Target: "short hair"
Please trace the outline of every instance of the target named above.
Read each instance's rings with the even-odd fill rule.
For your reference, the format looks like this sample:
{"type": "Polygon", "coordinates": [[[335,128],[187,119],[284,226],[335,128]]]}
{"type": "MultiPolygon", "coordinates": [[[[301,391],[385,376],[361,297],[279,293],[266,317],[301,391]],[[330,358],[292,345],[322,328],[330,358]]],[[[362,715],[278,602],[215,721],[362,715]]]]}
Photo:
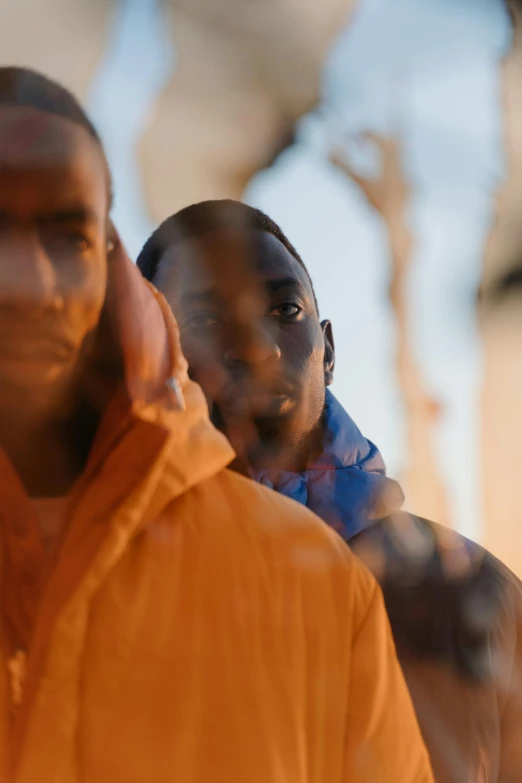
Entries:
{"type": "Polygon", "coordinates": [[[36,71],[22,67],[9,66],[0,68],[0,106],[12,106],[32,108],[67,120],[83,128],[97,144],[102,155],[108,181],[110,199],[112,202],[112,181],[106,156],[101,139],[95,127],[77,100],[69,90],[36,71]]]}
{"type": "Polygon", "coordinates": [[[279,226],[270,217],[260,210],[244,203],[227,199],[221,200],[209,200],[187,206],[168,218],[154,231],[145,244],[137,259],[137,265],[145,278],[150,282],[154,282],[163,256],[168,249],[179,241],[198,238],[214,230],[235,227],[245,227],[249,230],[269,233],[278,240],[303,268],[309,280],[316,308],[318,312],[317,300],[310,275],[300,255],[279,226]]]}

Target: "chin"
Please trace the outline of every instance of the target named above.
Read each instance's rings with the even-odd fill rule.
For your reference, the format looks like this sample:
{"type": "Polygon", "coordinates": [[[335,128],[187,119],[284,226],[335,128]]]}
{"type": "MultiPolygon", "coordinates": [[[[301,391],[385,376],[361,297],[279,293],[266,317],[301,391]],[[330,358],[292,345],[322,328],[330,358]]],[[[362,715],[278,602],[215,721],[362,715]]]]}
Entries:
{"type": "Polygon", "coordinates": [[[70,365],[62,363],[54,363],[32,362],[16,360],[0,361],[0,376],[1,382],[4,386],[26,392],[35,391],[43,391],[57,384],[63,379],[70,377],[70,365]]]}
{"type": "Polygon", "coordinates": [[[259,452],[267,455],[271,455],[274,459],[280,455],[284,455],[289,451],[293,451],[300,448],[301,444],[306,440],[308,433],[299,426],[300,422],[289,416],[281,416],[276,418],[257,420],[255,421],[259,435],[259,452]]]}
{"type": "Polygon", "coordinates": [[[270,442],[278,441],[285,445],[294,446],[302,442],[315,429],[318,417],[314,417],[313,420],[303,412],[295,408],[276,416],[260,417],[256,417],[255,423],[261,436],[270,442]]]}

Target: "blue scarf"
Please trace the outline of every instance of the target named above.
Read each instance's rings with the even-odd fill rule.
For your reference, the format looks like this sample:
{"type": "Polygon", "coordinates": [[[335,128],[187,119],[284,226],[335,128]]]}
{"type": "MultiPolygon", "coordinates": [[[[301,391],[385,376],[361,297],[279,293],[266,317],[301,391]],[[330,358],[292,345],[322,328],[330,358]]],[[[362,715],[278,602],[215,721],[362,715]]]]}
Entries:
{"type": "Polygon", "coordinates": [[[384,461],[377,447],[365,438],[331,392],[326,390],[325,422],[322,453],[313,466],[302,473],[261,471],[254,475],[255,480],[308,507],[347,540],[369,526],[374,521],[385,517],[402,506],[403,495],[397,483],[386,477],[384,461]]]}

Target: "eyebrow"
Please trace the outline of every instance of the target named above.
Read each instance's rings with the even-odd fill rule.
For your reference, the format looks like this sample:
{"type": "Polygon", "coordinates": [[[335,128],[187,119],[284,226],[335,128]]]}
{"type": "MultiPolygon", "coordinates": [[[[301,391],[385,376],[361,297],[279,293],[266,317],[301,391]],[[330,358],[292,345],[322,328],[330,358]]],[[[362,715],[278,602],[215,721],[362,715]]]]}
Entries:
{"type": "Polygon", "coordinates": [[[215,305],[219,303],[219,298],[216,293],[210,290],[197,292],[190,292],[181,296],[180,301],[183,306],[199,305],[204,304],[211,305],[215,305]]]}
{"type": "Polygon", "coordinates": [[[265,288],[271,293],[276,293],[284,288],[295,288],[299,289],[304,293],[307,291],[303,283],[297,277],[290,277],[278,278],[265,281],[265,288]]]}
{"type": "Polygon", "coordinates": [[[56,226],[65,225],[68,223],[78,223],[94,225],[98,225],[101,219],[96,210],[90,207],[78,206],[73,206],[41,214],[36,217],[36,223],[45,226],[56,226]]]}
{"type": "Polygon", "coordinates": [[[62,224],[75,222],[76,223],[98,223],[100,218],[95,210],[88,207],[73,207],[61,210],[40,216],[37,222],[45,224],[62,224]]]}
{"type": "MultiPolygon", "coordinates": [[[[56,226],[65,225],[73,223],[94,226],[100,224],[101,218],[94,209],[87,207],[74,207],[41,214],[35,218],[35,222],[40,225],[46,226],[56,226]]],[[[9,223],[13,220],[13,216],[8,212],[4,210],[0,210],[0,223],[9,223]]]]}
{"type": "MultiPolygon", "coordinates": [[[[209,289],[204,291],[196,292],[190,292],[183,295],[180,300],[182,305],[187,306],[201,304],[215,305],[220,303],[220,297],[216,292],[209,289]]],[[[283,277],[264,281],[264,287],[270,294],[274,294],[285,288],[299,288],[302,293],[306,293],[305,285],[296,277],[283,277]]]]}
{"type": "MultiPolygon", "coordinates": [[[[272,294],[275,294],[283,288],[297,288],[306,293],[305,285],[296,277],[279,277],[274,280],[269,280],[261,281],[267,291],[272,294]]],[[[219,302],[220,295],[208,288],[206,291],[200,291],[183,294],[180,302],[189,304],[194,302],[201,303],[206,302],[212,304],[219,302]]]]}

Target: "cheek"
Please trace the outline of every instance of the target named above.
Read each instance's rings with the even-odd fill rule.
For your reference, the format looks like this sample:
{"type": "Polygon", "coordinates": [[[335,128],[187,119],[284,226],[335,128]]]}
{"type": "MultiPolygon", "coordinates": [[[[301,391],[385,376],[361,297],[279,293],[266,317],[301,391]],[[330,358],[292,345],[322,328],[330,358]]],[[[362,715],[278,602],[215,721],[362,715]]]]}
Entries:
{"type": "Polygon", "coordinates": [[[200,384],[207,398],[218,394],[220,388],[225,382],[225,369],[223,360],[221,355],[211,341],[200,338],[180,330],[180,340],[183,353],[188,363],[190,377],[200,384]]]}
{"type": "Polygon", "coordinates": [[[205,348],[204,344],[203,344],[187,331],[180,329],[180,342],[183,353],[188,363],[190,372],[192,373],[196,371],[201,365],[205,363],[205,358],[204,354],[205,348]]]}
{"type": "Polygon", "coordinates": [[[316,334],[309,329],[305,330],[297,329],[282,331],[280,337],[280,345],[285,365],[293,370],[296,375],[309,382],[318,375],[324,375],[324,341],[321,334],[316,334]]]}
{"type": "Polygon", "coordinates": [[[98,325],[105,301],[107,289],[107,269],[104,261],[99,263],[86,265],[77,272],[75,285],[68,287],[66,294],[66,305],[71,319],[77,332],[86,334],[98,325]]]}
{"type": "Polygon", "coordinates": [[[321,414],[324,406],[325,392],[324,357],[324,342],[321,335],[319,340],[315,335],[308,332],[305,340],[303,335],[295,335],[296,339],[285,341],[285,346],[283,350],[283,358],[288,375],[292,377],[299,395],[298,415],[299,425],[304,429],[314,425],[321,414]]]}

